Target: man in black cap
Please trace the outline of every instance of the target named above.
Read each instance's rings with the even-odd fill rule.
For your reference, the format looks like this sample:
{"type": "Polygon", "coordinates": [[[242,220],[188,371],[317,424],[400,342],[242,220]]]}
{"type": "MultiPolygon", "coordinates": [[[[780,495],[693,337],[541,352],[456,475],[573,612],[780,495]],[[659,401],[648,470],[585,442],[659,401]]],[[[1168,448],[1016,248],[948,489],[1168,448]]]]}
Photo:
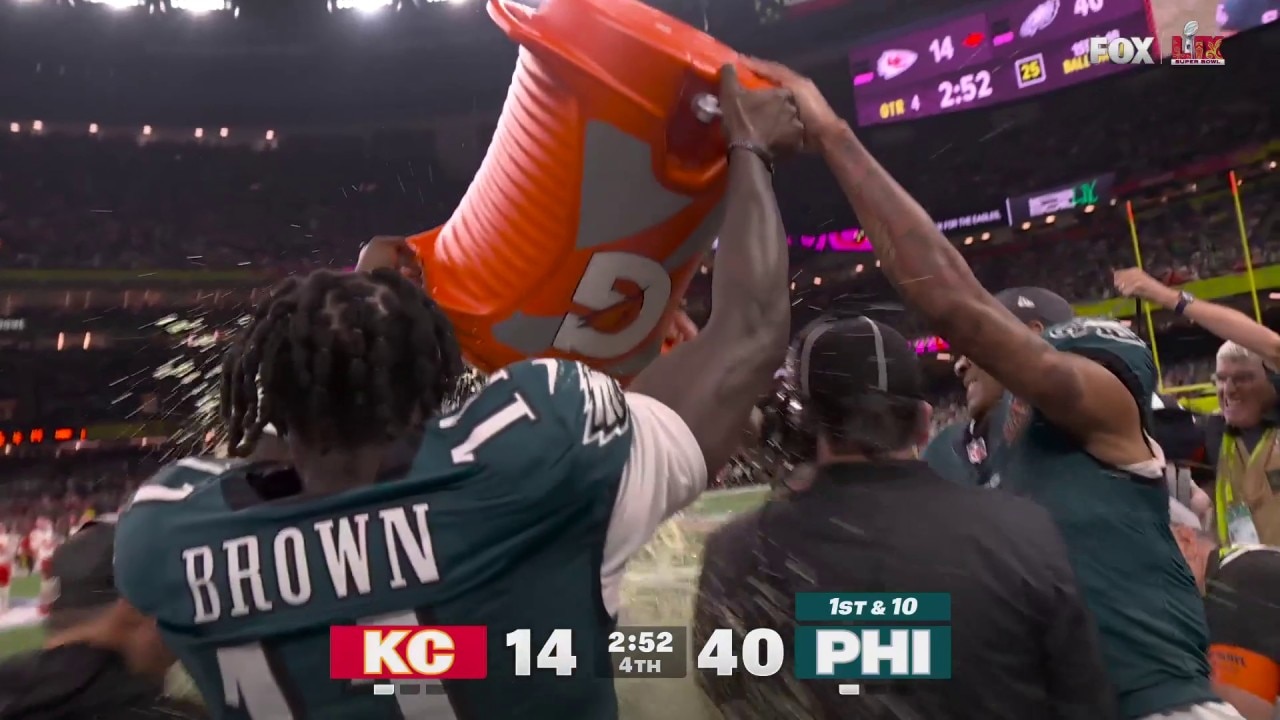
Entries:
{"type": "Polygon", "coordinates": [[[924,381],[914,350],[898,332],[864,317],[817,321],[794,341],[787,365],[799,442],[808,444],[810,465],[789,484],[791,490],[712,533],[707,542],[694,619],[694,647],[704,647],[714,629],[732,628],[739,649],[746,629],[769,627],[793,638],[796,592],[946,592],[952,596],[952,680],[904,681],[862,686],[859,696],[842,695],[837,682],[796,680],[789,660],[773,678],[702,673],[702,686],[726,718],[927,718],[931,720],[1058,718],[1115,718],[1114,695],[1106,680],[1091,619],[1077,591],[1065,549],[1047,512],[1025,499],[944,481],[917,458],[916,449],[927,440],[931,408],[923,399],[924,381]]]}
{"type": "MultiPolygon", "coordinates": [[[[988,373],[962,355],[955,363],[955,373],[964,385],[968,419],[956,421],[939,431],[924,450],[922,457],[937,472],[947,479],[966,484],[994,487],[999,486],[999,475],[991,471],[986,436],[988,429],[988,412],[998,403],[1006,389],[988,373]]],[[[998,293],[995,298],[1018,319],[1035,332],[1042,333],[1046,328],[1071,320],[1074,316],[1074,310],[1065,299],[1049,290],[1036,287],[1014,287],[998,293]]]]}
{"type": "Polygon", "coordinates": [[[52,558],[52,597],[42,598],[51,608],[45,623],[46,637],[43,649],[13,657],[0,665],[0,720],[102,720],[156,718],[198,718],[207,716],[200,706],[163,696],[164,679],[175,658],[164,646],[155,624],[117,595],[113,569],[115,517],[108,515],[87,524],[56,551],[52,558]]]}

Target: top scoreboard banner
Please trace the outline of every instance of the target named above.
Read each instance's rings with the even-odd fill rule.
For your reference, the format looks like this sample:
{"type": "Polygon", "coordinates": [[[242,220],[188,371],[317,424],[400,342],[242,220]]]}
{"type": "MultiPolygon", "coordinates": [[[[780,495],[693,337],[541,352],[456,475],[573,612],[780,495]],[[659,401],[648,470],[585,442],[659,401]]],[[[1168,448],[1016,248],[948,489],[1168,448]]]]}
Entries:
{"type": "Polygon", "coordinates": [[[1144,36],[1151,33],[1145,2],[1138,0],[1004,0],[985,10],[934,21],[913,30],[900,31],[884,41],[861,44],[849,54],[858,125],[869,125],[907,120],[1010,102],[1125,70],[1129,66],[1112,63],[1091,64],[1088,59],[1090,38],[1144,36]]]}

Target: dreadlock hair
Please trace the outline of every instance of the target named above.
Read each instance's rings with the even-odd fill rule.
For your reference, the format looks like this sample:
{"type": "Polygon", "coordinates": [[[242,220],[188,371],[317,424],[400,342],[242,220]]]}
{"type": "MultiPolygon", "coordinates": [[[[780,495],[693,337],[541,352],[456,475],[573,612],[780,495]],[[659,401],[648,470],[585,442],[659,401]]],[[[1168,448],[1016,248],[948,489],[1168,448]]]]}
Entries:
{"type": "Polygon", "coordinates": [[[464,367],[452,326],[439,307],[422,290],[393,270],[382,269],[366,274],[317,270],[304,278],[288,278],[272,289],[268,300],[258,306],[241,336],[224,355],[220,387],[220,408],[231,456],[245,456],[251,453],[269,423],[282,436],[287,433],[327,450],[387,441],[436,414],[453,392],[464,367]]]}

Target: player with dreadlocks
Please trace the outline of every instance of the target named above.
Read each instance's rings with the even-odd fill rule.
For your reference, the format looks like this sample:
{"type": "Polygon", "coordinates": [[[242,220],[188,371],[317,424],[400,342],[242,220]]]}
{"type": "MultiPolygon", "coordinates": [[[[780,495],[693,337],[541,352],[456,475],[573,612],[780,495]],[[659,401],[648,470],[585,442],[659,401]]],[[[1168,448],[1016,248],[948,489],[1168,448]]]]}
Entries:
{"type": "Polygon", "coordinates": [[[274,290],[269,301],[257,310],[243,338],[224,357],[220,398],[230,455],[250,455],[269,424],[283,437],[299,437],[320,448],[379,446],[435,414],[464,370],[453,331],[440,309],[413,284],[385,268],[366,275],[319,271],[301,281],[290,277],[274,290]]]}
{"type": "Polygon", "coordinates": [[[454,414],[437,416],[460,369],[452,333],[432,303],[390,269],[359,276],[321,272],[279,287],[255,315],[223,366],[222,399],[230,443],[236,454],[249,454],[269,423],[287,443],[291,465],[186,458],[139,488],[118,526],[116,584],[133,604],[155,618],[217,717],[260,720],[283,718],[444,718],[613,720],[617,713],[606,640],[616,621],[624,565],[666,517],[692,501],[737,448],[742,425],[786,353],[790,309],[785,236],[770,184],[769,149],[796,145],[802,132],[787,92],[745,92],[728,70],[719,95],[731,160],[709,323],[697,336],[660,356],[623,391],[613,379],[574,362],[536,358],[501,369],[454,414]],[[425,693],[376,696],[328,678],[329,625],[486,625],[488,677],[479,682],[446,681],[425,693]],[[409,438],[412,453],[395,452],[409,438]]]}

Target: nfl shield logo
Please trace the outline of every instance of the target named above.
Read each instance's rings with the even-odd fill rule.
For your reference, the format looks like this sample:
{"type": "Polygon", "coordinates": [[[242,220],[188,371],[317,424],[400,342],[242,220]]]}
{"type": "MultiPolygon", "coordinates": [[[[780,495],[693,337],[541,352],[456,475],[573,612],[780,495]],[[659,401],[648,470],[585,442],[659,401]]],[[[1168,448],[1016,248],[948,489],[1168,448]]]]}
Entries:
{"type": "Polygon", "coordinates": [[[969,462],[976,465],[982,463],[987,457],[987,449],[983,438],[975,438],[967,444],[967,454],[969,462]]]}

